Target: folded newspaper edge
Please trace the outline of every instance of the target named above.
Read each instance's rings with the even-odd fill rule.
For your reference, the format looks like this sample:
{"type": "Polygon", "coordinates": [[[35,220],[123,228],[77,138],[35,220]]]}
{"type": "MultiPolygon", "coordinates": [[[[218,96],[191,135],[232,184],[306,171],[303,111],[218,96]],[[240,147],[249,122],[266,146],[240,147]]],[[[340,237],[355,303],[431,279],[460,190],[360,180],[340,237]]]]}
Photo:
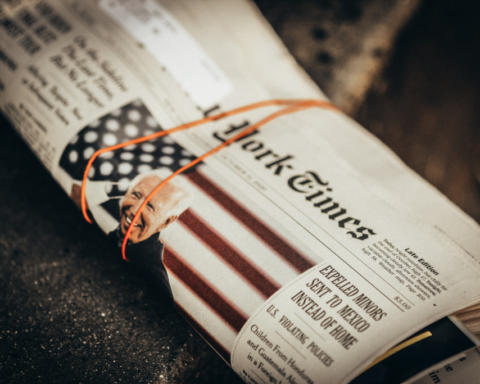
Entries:
{"type": "MultiPolygon", "coordinates": [[[[448,315],[479,301],[480,259],[480,229],[475,222],[401,162],[390,150],[348,117],[334,110],[313,109],[282,117],[243,138],[174,179],[156,193],[135,222],[126,247],[127,258],[145,271],[173,300],[178,310],[247,383],[347,383],[359,375],[373,360],[415,332],[448,315]]],[[[82,174],[95,151],[252,103],[272,99],[327,99],[296,63],[252,3],[244,0],[165,1],[143,0],[19,0],[0,3],[0,109],[71,198],[79,204],[82,174]]],[[[278,109],[272,106],[102,154],[91,167],[86,192],[89,213],[111,241],[120,247],[137,210],[154,187],[175,171],[278,109]]]]}

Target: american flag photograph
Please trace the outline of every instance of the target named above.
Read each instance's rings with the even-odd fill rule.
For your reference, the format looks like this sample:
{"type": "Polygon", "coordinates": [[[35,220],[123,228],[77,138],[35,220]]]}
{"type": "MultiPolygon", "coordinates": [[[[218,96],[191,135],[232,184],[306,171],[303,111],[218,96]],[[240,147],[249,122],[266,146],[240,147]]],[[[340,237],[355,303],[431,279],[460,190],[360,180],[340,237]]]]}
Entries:
{"type": "MultiPolygon", "coordinates": [[[[225,189],[221,181],[207,165],[201,163],[179,176],[193,196],[193,203],[179,215],[178,220],[160,234],[162,248],[153,258],[149,257],[140,265],[149,273],[159,260],[167,274],[168,288],[173,294],[175,306],[184,317],[228,363],[236,337],[247,320],[268,298],[284,285],[319,262],[319,258],[308,256],[297,247],[273,225],[274,221],[244,194],[225,189]]],[[[93,165],[89,174],[90,183],[99,183],[104,190],[106,198],[101,204],[101,214],[113,217],[118,223],[121,219],[119,205],[140,175],[162,170],[172,173],[196,158],[166,135],[138,145],[133,145],[101,155],[93,165]]],[[[74,180],[80,181],[88,161],[96,150],[153,133],[162,129],[139,99],[92,122],[75,136],[66,148],[61,158],[60,165],[74,180]]],[[[136,256],[131,253],[152,251],[132,247],[128,257],[134,261],[136,256]]],[[[108,233],[112,228],[102,228],[108,233]]]]}

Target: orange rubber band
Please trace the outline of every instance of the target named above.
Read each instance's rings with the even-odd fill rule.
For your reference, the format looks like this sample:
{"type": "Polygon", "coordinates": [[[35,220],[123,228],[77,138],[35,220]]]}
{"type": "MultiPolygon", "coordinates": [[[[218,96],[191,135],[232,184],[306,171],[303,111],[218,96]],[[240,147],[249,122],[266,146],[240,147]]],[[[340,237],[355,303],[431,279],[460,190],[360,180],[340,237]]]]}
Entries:
{"type": "Polygon", "coordinates": [[[286,106],[281,110],[273,113],[207,152],[176,171],[157,186],[146,198],[137,211],[125,235],[122,245],[122,255],[124,260],[128,261],[125,251],[127,242],[134,225],[143,210],[150,200],[158,191],[161,188],[176,176],[214,154],[239,139],[255,131],[264,125],[282,116],[290,114],[311,108],[319,108],[340,111],[336,106],[328,102],[312,99],[308,99],[300,100],[272,100],[255,103],[218,114],[162,131],[116,145],[97,150],[90,159],[85,170],[81,190],[81,206],[83,215],[87,222],[92,223],[87,213],[86,196],[86,186],[88,179],[88,174],[93,163],[98,156],[107,152],[116,150],[134,144],[142,143],[146,141],[188,129],[217,120],[260,108],[271,106],[286,106]]]}

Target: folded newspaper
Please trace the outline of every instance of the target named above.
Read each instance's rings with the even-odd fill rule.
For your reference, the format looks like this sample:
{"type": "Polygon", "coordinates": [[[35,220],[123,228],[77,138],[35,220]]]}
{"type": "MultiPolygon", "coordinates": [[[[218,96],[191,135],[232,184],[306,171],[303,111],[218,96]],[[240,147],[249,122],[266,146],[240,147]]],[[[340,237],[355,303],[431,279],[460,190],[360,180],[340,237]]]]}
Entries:
{"type": "MultiPolygon", "coordinates": [[[[480,273],[480,229],[476,223],[401,162],[389,149],[347,116],[334,109],[313,108],[282,116],[173,178],[150,199],[126,236],[139,208],[154,188],[171,174],[281,108],[273,105],[100,154],[90,167],[85,185],[87,213],[120,249],[126,237],[126,259],[142,268],[163,290],[186,319],[247,383],[327,383],[380,382],[378,378],[362,381],[360,374],[387,351],[391,354],[413,343],[407,340],[426,340],[444,326],[436,321],[461,310],[472,332],[480,332],[477,320],[480,273]]],[[[0,2],[0,108],[72,200],[80,204],[83,174],[96,151],[257,102],[275,99],[327,99],[295,62],[253,4],[246,0],[13,0],[0,2]]],[[[460,354],[479,345],[474,336],[453,317],[449,322],[469,340],[418,369],[410,369],[401,381],[418,379],[431,365],[468,358],[460,354]]],[[[467,361],[476,361],[472,351],[467,361]]]]}

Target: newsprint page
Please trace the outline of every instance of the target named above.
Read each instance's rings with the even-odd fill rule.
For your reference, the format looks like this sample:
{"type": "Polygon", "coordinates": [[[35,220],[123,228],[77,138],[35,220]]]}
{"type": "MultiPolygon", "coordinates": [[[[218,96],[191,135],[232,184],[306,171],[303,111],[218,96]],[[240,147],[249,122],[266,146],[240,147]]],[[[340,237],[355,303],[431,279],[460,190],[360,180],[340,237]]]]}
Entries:
{"type": "MultiPolygon", "coordinates": [[[[310,108],[286,115],[245,136],[171,180],[152,197],[133,225],[126,244],[126,258],[144,268],[209,344],[225,359],[246,383],[347,383],[355,378],[379,356],[424,327],[480,300],[480,228],[442,195],[406,167],[389,149],[340,111],[330,108],[310,108]]],[[[253,4],[246,0],[5,0],[0,2],[0,108],[73,201],[80,203],[82,179],[89,160],[97,150],[260,101],[276,99],[327,99],[295,62],[253,4]]],[[[102,154],[92,163],[85,188],[88,213],[119,249],[139,207],[154,188],[174,172],[277,110],[279,106],[268,106],[102,154]]]]}

